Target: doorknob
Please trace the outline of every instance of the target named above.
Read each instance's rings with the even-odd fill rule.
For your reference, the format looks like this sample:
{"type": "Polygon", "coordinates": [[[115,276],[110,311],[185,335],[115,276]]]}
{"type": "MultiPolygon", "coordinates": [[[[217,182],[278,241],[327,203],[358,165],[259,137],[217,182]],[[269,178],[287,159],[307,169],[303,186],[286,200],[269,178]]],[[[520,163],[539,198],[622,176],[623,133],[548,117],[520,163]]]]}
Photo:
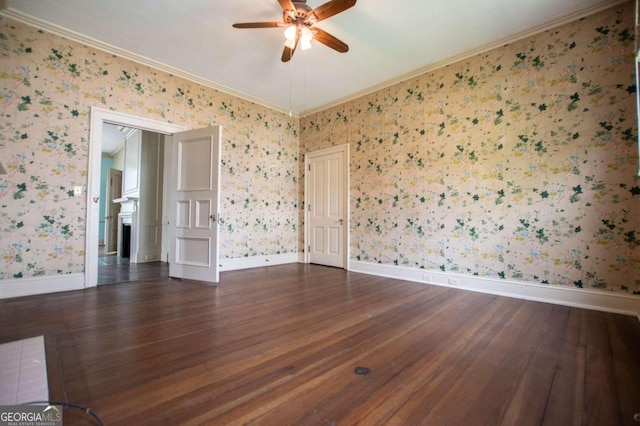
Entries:
{"type": "Polygon", "coordinates": [[[342,226],[344,221],[343,220],[342,218],[338,220],[340,226],[341,225],[342,226]]]}
{"type": "Polygon", "coordinates": [[[213,222],[217,221],[216,220],[216,216],[215,214],[211,214],[210,217],[213,222]]]}

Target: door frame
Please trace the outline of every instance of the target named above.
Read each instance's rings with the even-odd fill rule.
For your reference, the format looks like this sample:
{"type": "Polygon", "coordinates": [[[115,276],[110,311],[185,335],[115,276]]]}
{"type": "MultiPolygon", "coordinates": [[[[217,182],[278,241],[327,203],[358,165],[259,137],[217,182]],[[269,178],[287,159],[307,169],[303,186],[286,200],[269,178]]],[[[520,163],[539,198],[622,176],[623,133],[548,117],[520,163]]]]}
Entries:
{"type": "Polygon", "coordinates": [[[309,173],[310,163],[312,159],[330,154],[342,154],[343,164],[343,174],[344,178],[343,187],[343,200],[345,220],[345,226],[343,226],[343,242],[344,270],[350,270],[350,253],[349,251],[350,243],[350,176],[349,172],[350,166],[350,155],[349,143],[345,144],[310,152],[305,153],[304,160],[304,238],[303,256],[304,263],[310,263],[309,242],[310,244],[310,232],[309,228],[310,222],[308,205],[310,198],[310,182],[309,173]]]}
{"type": "MultiPolygon", "coordinates": [[[[90,118],[88,180],[86,194],[86,222],[84,288],[97,286],[98,276],[99,208],[101,157],[103,125],[106,123],[139,129],[167,135],[183,131],[186,127],[137,116],[92,106],[90,118]]],[[[164,203],[170,202],[165,198],[164,203]]]]}

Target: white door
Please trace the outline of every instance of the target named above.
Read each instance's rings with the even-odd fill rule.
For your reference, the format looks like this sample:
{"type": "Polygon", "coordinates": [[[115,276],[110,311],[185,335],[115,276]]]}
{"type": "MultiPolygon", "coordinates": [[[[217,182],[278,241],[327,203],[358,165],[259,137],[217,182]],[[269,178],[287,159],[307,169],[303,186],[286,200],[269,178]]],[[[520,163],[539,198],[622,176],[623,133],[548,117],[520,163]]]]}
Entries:
{"type": "Polygon", "coordinates": [[[348,227],[346,210],[347,202],[347,150],[342,147],[338,147],[342,149],[330,149],[307,154],[308,174],[308,194],[307,198],[308,226],[308,244],[309,262],[319,264],[343,268],[346,266],[348,234],[348,227]]]}
{"type": "Polygon", "coordinates": [[[109,253],[115,253],[117,249],[118,223],[118,215],[121,205],[118,203],[114,203],[113,200],[121,197],[122,191],[122,171],[116,169],[110,168],[108,175],[108,182],[105,201],[107,214],[105,220],[105,241],[106,251],[109,253]]]}
{"type": "Polygon", "coordinates": [[[220,183],[219,177],[220,173],[221,126],[212,127],[173,134],[173,147],[170,194],[171,198],[169,274],[172,277],[211,282],[219,282],[218,253],[218,214],[220,183]]]}

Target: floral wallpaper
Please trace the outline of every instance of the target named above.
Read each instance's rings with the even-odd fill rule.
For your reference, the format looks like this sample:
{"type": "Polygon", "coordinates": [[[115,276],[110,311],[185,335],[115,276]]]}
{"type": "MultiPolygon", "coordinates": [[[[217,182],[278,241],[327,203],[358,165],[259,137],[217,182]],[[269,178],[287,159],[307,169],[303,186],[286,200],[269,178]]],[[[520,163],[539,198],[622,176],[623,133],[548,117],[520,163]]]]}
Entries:
{"type": "Polygon", "coordinates": [[[635,100],[633,7],[630,1],[620,6],[457,63],[302,119],[301,124],[301,153],[349,142],[351,151],[350,254],[352,260],[542,284],[640,294],[640,180],[636,176],[638,165],[638,128],[635,100]]]}
{"type": "Polygon", "coordinates": [[[194,128],[217,124],[223,125],[221,217],[221,259],[297,252],[298,218],[298,120],[281,113],[55,36],[5,18],[0,18],[0,155],[9,173],[0,177],[0,280],[84,272],[86,198],[73,196],[73,185],[87,186],[89,119],[90,107],[97,106],[194,128]]]}
{"type": "Polygon", "coordinates": [[[89,116],[92,105],[196,128],[214,124],[223,125],[221,259],[296,252],[301,248],[304,170],[301,166],[304,152],[350,142],[351,152],[351,260],[570,287],[640,294],[640,180],[635,176],[638,168],[632,7],[629,3],[474,57],[299,120],[258,105],[49,34],[5,18],[0,19],[0,155],[9,172],[0,176],[0,280],[84,272],[86,198],[73,196],[73,185],[87,185],[89,116]]]}

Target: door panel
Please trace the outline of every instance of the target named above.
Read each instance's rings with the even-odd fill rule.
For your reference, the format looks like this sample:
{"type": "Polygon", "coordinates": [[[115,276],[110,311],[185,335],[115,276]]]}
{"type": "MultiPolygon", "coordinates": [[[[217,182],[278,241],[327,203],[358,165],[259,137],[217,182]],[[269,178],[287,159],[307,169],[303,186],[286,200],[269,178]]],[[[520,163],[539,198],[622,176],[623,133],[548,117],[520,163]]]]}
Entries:
{"type": "Polygon", "coordinates": [[[208,191],[212,189],[213,180],[212,175],[214,169],[213,160],[213,145],[208,137],[204,136],[203,138],[196,138],[182,141],[178,143],[179,167],[179,172],[178,191],[208,191]]]}
{"type": "Polygon", "coordinates": [[[221,132],[221,128],[218,126],[174,134],[172,168],[172,194],[173,203],[171,223],[172,239],[170,258],[170,276],[209,282],[219,282],[218,257],[218,208],[219,204],[221,132]]]}
{"type": "Polygon", "coordinates": [[[211,217],[212,213],[211,206],[211,200],[196,200],[196,215],[195,213],[196,220],[195,227],[198,229],[211,229],[211,217]]]}
{"type": "Polygon", "coordinates": [[[210,238],[183,237],[176,237],[176,263],[183,265],[188,265],[209,268],[211,260],[210,257],[210,238]]]}
{"type": "Polygon", "coordinates": [[[341,239],[339,234],[341,233],[341,229],[333,227],[334,228],[329,228],[328,233],[329,231],[329,236],[328,240],[329,246],[327,249],[328,253],[332,255],[340,255],[341,253],[340,247],[341,239]]]}
{"type": "Polygon", "coordinates": [[[345,218],[345,156],[343,152],[336,152],[324,155],[317,155],[310,154],[308,158],[309,168],[309,183],[310,193],[308,198],[310,202],[309,215],[309,236],[310,240],[309,249],[309,262],[331,266],[340,267],[345,267],[345,230],[344,226],[345,218]]]}
{"type": "Polygon", "coordinates": [[[190,204],[191,204],[190,200],[181,200],[177,201],[176,210],[176,218],[175,223],[177,228],[183,228],[190,229],[190,224],[191,213],[190,204]]]}

